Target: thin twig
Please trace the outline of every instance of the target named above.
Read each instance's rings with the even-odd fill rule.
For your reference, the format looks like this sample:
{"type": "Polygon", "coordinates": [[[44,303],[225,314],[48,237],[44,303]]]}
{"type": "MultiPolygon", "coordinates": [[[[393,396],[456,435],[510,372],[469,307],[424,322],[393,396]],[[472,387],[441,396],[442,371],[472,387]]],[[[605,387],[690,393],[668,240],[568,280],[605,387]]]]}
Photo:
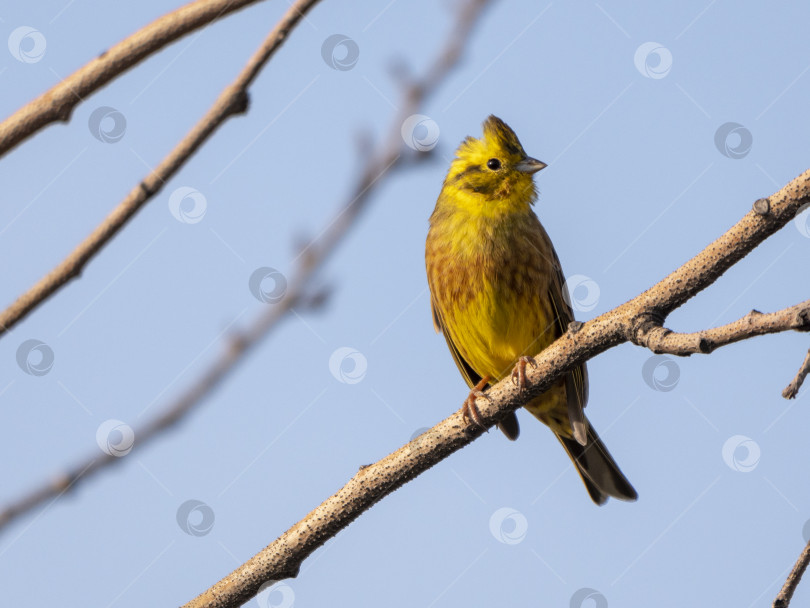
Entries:
{"type": "Polygon", "coordinates": [[[807,354],[795,377],[783,391],[782,396],[787,399],[791,399],[795,398],[805,379],[810,372],[810,349],[807,354]]]}
{"type": "MultiPolygon", "coordinates": [[[[291,309],[307,303],[306,291],[312,277],[328,258],[354,224],[375,189],[398,168],[403,166],[401,128],[404,118],[417,112],[426,97],[435,91],[455,64],[444,51],[430,72],[431,76],[423,81],[410,84],[404,89],[402,110],[393,122],[378,152],[369,156],[349,200],[342,206],[320,236],[304,247],[298,258],[298,268],[289,281],[283,298],[252,322],[241,334],[233,336],[221,355],[181,396],[164,407],[162,413],[149,423],[135,430],[138,450],[181,420],[211,392],[245,356],[247,352],[263,340],[291,309]]],[[[0,510],[0,530],[22,515],[74,489],[79,482],[84,481],[97,472],[122,460],[114,457],[95,455],[87,458],[75,466],[0,510]]],[[[459,40],[465,40],[487,0],[473,0],[464,6],[451,44],[457,45],[459,40]]]]}
{"type": "Polygon", "coordinates": [[[283,43],[291,31],[318,0],[297,0],[272,30],[231,85],[225,88],[208,111],[153,171],[149,173],[103,221],[100,225],[61,262],[0,314],[0,337],[70,280],[78,276],[92,257],[118,233],[128,221],[141,209],[190,158],[193,154],[213,133],[230,116],[246,111],[248,104],[247,89],[261,69],[283,43]]]}
{"type": "Polygon", "coordinates": [[[798,585],[810,561],[810,541],[805,546],[794,566],[781,590],[772,604],[773,608],[787,608],[798,585]]]}
{"type": "Polygon", "coordinates": [[[0,124],[0,157],[30,136],[49,124],[60,121],[69,122],[73,109],[89,95],[143,60],[183,36],[249,4],[259,0],[198,0],[169,13],[150,23],[111,48],[14,113],[0,124]]]}
{"type": "MultiPolygon", "coordinates": [[[[755,336],[782,332],[791,330],[802,331],[810,331],[810,299],[776,312],[764,314],[755,310],[734,322],[718,327],[692,333],[677,333],[663,327],[649,330],[646,336],[646,346],[656,353],[664,353],[683,356],[699,353],[708,354],[720,347],[755,336]]],[[[805,363],[810,362],[810,352],[805,363]]]]}

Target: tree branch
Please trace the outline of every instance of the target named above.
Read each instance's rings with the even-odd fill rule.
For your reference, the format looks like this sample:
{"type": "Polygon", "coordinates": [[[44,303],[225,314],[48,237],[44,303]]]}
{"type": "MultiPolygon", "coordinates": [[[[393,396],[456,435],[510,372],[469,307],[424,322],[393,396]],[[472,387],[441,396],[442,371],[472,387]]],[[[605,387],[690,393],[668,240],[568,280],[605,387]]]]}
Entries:
{"type": "Polygon", "coordinates": [[[772,605],[773,608],[787,608],[798,585],[810,561],[810,542],[805,546],[783,586],[772,605]]]}
{"type": "MultiPolygon", "coordinates": [[[[536,367],[527,368],[528,388],[520,392],[508,377],[490,388],[478,403],[481,421],[487,430],[506,415],[546,390],[567,371],[600,353],[627,340],[646,347],[654,335],[658,338],[666,315],[715,281],[721,274],[794,217],[803,205],[810,201],[810,173],[809,169],[771,197],[768,206],[760,202],[734,226],[691,260],[636,298],[584,324],[572,323],[566,333],[535,357],[536,367]]],[[[484,431],[477,426],[468,426],[460,412],[456,412],[392,454],[374,464],[364,467],[344,486],[263,550],[188,604],[184,608],[228,608],[237,606],[257,593],[263,584],[297,576],[302,561],[378,501],[481,435],[484,431]]],[[[744,320],[707,332],[716,339],[715,348],[723,344],[721,338],[726,337],[729,343],[770,330],[795,329],[795,320],[784,324],[750,322],[747,328],[736,326],[744,320]]],[[[799,329],[806,329],[806,302],[793,308],[793,316],[801,318],[799,329]]],[[[790,314],[783,311],[765,317],[772,320],[790,314]]]]}
{"type": "Polygon", "coordinates": [[[707,355],[719,347],[755,336],[782,332],[790,330],[803,331],[810,331],[810,299],[777,312],[766,314],[753,310],[737,321],[718,327],[694,333],[677,333],[661,326],[656,327],[647,331],[645,345],[656,353],[666,353],[681,356],[687,356],[698,353],[707,355]]]}
{"type": "Polygon", "coordinates": [[[794,378],[786,388],[782,391],[782,396],[787,399],[794,399],[806,377],[810,372],[810,349],[808,352],[799,370],[794,378]]]}
{"type": "Polygon", "coordinates": [[[620,331],[621,337],[638,345],[653,347],[655,340],[661,337],[660,329],[667,315],[714,282],[730,267],[748,254],[766,238],[781,228],[796,215],[800,207],[810,201],[810,169],[793,180],[768,199],[760,199],[755,202],[752,210],[731,228],[692,259],[651,288],[611,312],[623,318],[624,327],[620,331]]]}
{"type": "Polygon", "coordinates": [[[0,157],[30,136],[52,122],[69,122],[73,109],[88,96],[144,59],[183,36],[224,16],[258,0],[198,0],[159,18],[117,44],[17,111],[0,124],[0,157]]]}
{"type": "Polygon", "coordinates": [[[266,38],[231,85],[225,88],[208,111],[153,171],[149,173],[103,221],[99,226],[60,263],[0,314],[0,337],[70,280],[78,276],[89,261],[164,185],[189,159],[226,119],[235,114],[245,112],[248,106],[247,89],[261,69],[283,43],[291,31],[318,0],[296,0],[266,38]]]}
{"type": "MultiPolygon", "coordinates": [[[[410,83],[403,92],[403,105],[377,152],[369,156],[348,201],[342,206],[319,237],[305,247],[298,256],[298,268],[290,280],[283,298],[263,313],[238,335],[233,335],[220,357],[178,398],[166,406],[161,414],[143,427],[135,430],[138,450],[183,419],[218,386],[255,345],[268,336],[270,332],[293,308],[308,304],[307,289],[316,271],[323,265],[351,228],[376,188],[397,169],[403,166],[401,126],[405,118],[417,112],[427,96],[434,92],[457,63],[459,52],[488,0],[471,0],[461,8],[455,32],[424,80],[410,83]]],[[[122,460],[114,456],[93,456],[88,458],[0,510],[0,530],[22,515],[73,490],[79,482],[85,481],[95,473],[122,460]]]]}

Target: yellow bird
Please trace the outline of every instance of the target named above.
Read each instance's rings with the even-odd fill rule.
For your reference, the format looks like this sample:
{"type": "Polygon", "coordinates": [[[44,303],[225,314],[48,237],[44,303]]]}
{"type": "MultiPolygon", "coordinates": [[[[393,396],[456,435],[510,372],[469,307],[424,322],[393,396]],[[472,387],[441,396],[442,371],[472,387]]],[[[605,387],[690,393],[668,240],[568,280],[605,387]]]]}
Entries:
{"type": "MultiPolygon", "coordinates": [[[[426,264],[435,329],[443,333],[454,359],[471,390],[463,408],[465,416],[480,425],[475,400],[486,386],[510,375],[522,390],[525,386],[525,367],[536,364],[530,356],[544,349],[565,332],[574,315],[563,294],[564,276],[551,240],[531,208],[537,197],[532,175],[547,165],[527,155],[512,128],[493,115],[483,124],[483,139],[468,138],[458,147],[432,214],[426,245],[426,264]]],[[[634,501],[638,496],[584,416],[588,390],[587,373],[584,363],[524,407],[553,431],[572,460],[594,502],[601,505],[610,497],[634,501]]],[[[497,425],[512,441],[520,434],[517,418],[513,412],[497,425]]]]}

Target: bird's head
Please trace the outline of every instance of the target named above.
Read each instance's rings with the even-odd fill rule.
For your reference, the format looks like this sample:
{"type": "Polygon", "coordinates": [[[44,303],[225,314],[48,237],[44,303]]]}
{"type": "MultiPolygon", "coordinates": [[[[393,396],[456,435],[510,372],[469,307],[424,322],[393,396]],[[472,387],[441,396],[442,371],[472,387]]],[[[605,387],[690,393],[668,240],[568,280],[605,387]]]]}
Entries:
{"type": "Polygon", "coordinates": [[[458,205],[475,207],[478,211],[494,215],[527,209],[537,197],[532,175],[547,165],[527,155],[513,130],[499,118],[490,115],[483,125],[483,138],[467,137],[458,148],[445,181],[445,189],[451,190],[458,205]]]}

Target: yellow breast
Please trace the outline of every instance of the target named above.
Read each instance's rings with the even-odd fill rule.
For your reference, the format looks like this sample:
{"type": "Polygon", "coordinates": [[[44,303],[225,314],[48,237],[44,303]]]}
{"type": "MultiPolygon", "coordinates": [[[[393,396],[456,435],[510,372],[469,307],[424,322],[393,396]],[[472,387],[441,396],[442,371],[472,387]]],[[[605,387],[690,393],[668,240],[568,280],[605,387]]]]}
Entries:
{"type": "Polygon", "coordinates": [[[548,286],[551,279],[551,259],[543,253],[545,233],[533,213],[524,217],[508,218],[500,222],[478,222],[470,218],[448,218],[432,226],[428,239],[426,260],[431,293],[442,317],[445,331],[461,355],[477,374],[499,380],[508,375],[521,355],[533,355],[549,345],[556,336],[551,302],[548,297],[548,286]]]}

